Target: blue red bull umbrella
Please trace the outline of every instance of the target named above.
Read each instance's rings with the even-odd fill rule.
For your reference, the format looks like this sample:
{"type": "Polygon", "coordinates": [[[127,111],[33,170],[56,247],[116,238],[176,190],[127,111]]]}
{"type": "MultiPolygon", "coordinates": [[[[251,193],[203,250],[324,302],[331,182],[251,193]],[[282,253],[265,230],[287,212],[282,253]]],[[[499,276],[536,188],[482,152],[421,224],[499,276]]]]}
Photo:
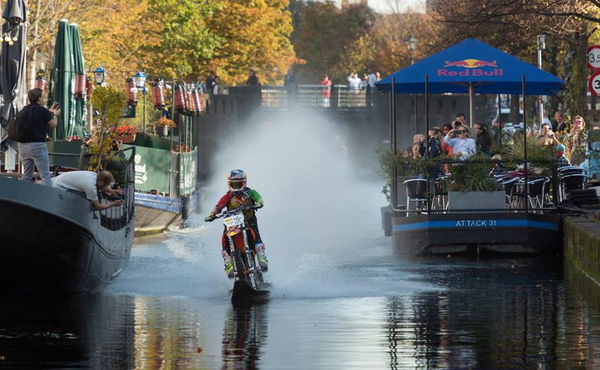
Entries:
{"type": "Polygon", "coordinates": [[[524,76],[526,84],[525,94],[530,95],[554,95],[565,87],[564,81],[553,75],[502,51],[488,45],[476,39],[470,38],[462,41],[444,50],[430,56],[410,66],[400,70],[375,83],[380,91],[390,92],[392,88],[392,79],[395,78],[395,93],[425,93],[424,80],[428,77],[428,93],[469,93],[470,86],[473,93],[490,94],[522,94],[522,77],[524,76]]]}

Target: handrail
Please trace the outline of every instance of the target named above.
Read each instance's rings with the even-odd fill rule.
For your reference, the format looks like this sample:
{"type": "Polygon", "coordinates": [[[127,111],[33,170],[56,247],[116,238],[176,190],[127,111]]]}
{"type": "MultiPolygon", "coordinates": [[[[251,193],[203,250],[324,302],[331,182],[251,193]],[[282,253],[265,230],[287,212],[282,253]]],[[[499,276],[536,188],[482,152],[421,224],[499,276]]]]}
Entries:
{"type": "MultiPolygon", "coordinates": [[[[517,213],[522,211],[526,211],[526,208],[491,208],[487,209],[454,209],[450,210],[446,209],[431,209],[430,213],[444,214],[465,213],[481,212],[510,213],[517,213]]],[[[559,206],[550,207],[536,208],[528,207],[529,211],[557,211],[559,206]]],[[[413,209],[409,210],[405,209],[401,209],[396,212],[409,213],[419,213],[428,214],[422,210],[417,210],[413,209]]]]}
{"type": "MultiPolygon", "coordinates": [[[[483,163],[505,163],[516,162],[541,163],[552,164],[557,162],[557,160],[535,159],[530,159],[526,160],[522,159],[510,160],[503,160],[505,159],[499,160],[492,159],[482,160],[473,160],[465,159],[467,160],[453,159],[447,159],[441,157],[431,158],[428,159],[437,163],[448,164],[467,164],[474,163],[472,164],[483,163]]],[[[410,159],[416,161],[422,160],[420,159],[410,159]]]]}
{"type": "MultiPolygon", "coordinates": [[[[434,207],[436,193],[428,190],[422,198],[423,204],[421,208],[408,210],[408,205],[398,205],[399,199],[395,202],[390,202],[390,208],[394,213],[413,214],[441,214],[489,212],[494,213],[509,213],[522,212],[527,213],[554,212],[558,209],[559,197],[559,184],[560,180],[556,161],[551,159],[493,160],[489,159],[465,160],[440,157],[429,163],[425,162],[423,168],[420,168],[418,163],[419,159],[406,161],[410,173],[411,166],[414,171],[411,175],[400,176],[404,179],[419,178],[427,182],[428,187],[439,181],[452,182],[452,176],[431,177],[426,173],[429,166],[439,166],[443,164],[459,164],[467,166],[474,164],[518,163],[541,164],[547,165],[549,171],[538,175],[530,172],[533,166],[529,165],[527,173],[516,171],[506,171],[501,179],[515,179],[512,185],[518,187],[519,197],[525,197],[525,203],[516,207],[505,204],[497,208],[475,209],[449,209],[434,207]],[[531,193],[530,186],[545,179],[546,187],[543,194],[531,193]],[[530,196],[537,199],[541,206],[535,206],[528,200],[530,196]],[[549,196],[548,204],[541,205],[540,196],[545,199],[549,196]]],[[[497,182],[499,187],[505,185],[490,173],[489,177],[497,182]]],[[[400,179],[394,171],[393,177],[400,179]]],[[[396,186],[402,186],[402,182],[398,182],[396,186]]]]}
{"type": "Polygon", "coordinates": [[[70,157],[79,158],[80,154],[72,153],[65,153],[49,152],[48,155],[51,156],[66,157],[70,157]]]}
{"type": "MultiPolygon", "coordinates": [[[[129,158],[126,158],[127,163],[123,180],[124,204],[118,207],[112,207],[108,209],[100,211],[100,220],[102,226],[110,230],[118,230],[128,226],[133,219],[134,215],[134,210],[135,194],[134,190],[135,172],[134,162],[135,152],[135,146],[134,146],[121,150],[121,152],[130,152],[129,158]]],[[[105,198],[104,194],[101,193],[101,197],[105,198]]]]}

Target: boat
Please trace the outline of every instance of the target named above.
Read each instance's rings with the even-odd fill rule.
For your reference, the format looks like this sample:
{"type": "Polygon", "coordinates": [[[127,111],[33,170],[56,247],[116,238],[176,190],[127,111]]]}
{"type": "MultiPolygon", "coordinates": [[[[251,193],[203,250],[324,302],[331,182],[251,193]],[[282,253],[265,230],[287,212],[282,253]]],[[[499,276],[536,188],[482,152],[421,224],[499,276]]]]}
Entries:
{"type": "Polygon", "coordinates": [[[196,176],[197,148],[180,145],[181,150],[177,151],[171,150],[171,141],[166,138],[154,137],[142,134],[133,144],[136,148],[135,164],[136,174],[135,180],[136,190],[135,196],[136,216],[136,235],[141,236],[163,232],[169,228],[182,226],[187,218],[196,211],[196,176]]]}
{"type": "Polygon", "coordinates": [[[392,212],[392,238],[396,253],[402,255],[416,256],[425,255],[454,255],[459,254],[475,256],[488,255],[513,254],[552,255],[560,252],[560,236],[559,231],[560,217],[556,209],[537,214],[531,213],[527,214],[523,211],[507,212],[500,210],[481,212],[416,213],[407,216],[405,211],[392,212]]]}
{"type": "MultiPolygon", "coordinates": [[[[570,175],[557,169],[556,157],[544,160],[528,157],[527,135],[523,135],[524,156],[517,158],[521,168],[493,177],[489,167],[482,172],[487,181],[496,181],[487,191],[465,187],[458,191],[449,191],[448,184],[457,185],[458,176],[442,177],[433,174],[431,164],[405,178],[395,159],[390,172],[390,204],[382,210],[385,233],[391,235],[395,253],[408,256],[465,254],[470,255],[493,254],[560,254],[560,225],[559,204],[565,197],[565,179],[570,175]],[[544,167],[541,174],[536,167],[544,167]]],[[[429,137],[429,94],[469,94],[469,116],[474,123],[473,97],[476,93],[491,94],[552,95],[564,88],[564,82],[554,76],[475,39],[467,39],[447,49],[428,57],[377,82],[376,87],[389,95],[390,147],[391,158],[399,158],[396,113],[397,94],[423,94],[425,103],[425,137],[429,137]]],[[[474,160],[444,159],[434,165],[469,171],[474,167],[502,162],[479,157],[474,160]]],[[[523,104],[523,121],[526,122],[526,98],[523,104]]],[[[474,178],[474,172],[464,178],[474,178]]],[[[430,141],[426,140],[426,153],[430,141]]],[[[504,145],[500,136],[498,144],[504,145]]],[[[502,133],[502,121],[498,130],[502,133]]]]}
{"type": "MultiPolygon", "coordinates": [[[[135,149],[124,150],[126,157],[124,171],[115,177],[124,191],[124,205],[101,211],[94,210],[82,193],[21,181],[7,172],[0,175],[0,238],[2,242],[2,252],[0,260],[0,284],[3,294],[53,293],[84,294],[102,291],[107,285],[115,281],[127,265],[134,237],[134,160],[135,149]]],[[[109,201],[100,196],[101,203],[109,201]]]]}
{"type": "MultiPolygon", "coordinates": [[[[183,227],[187,218],[196,211],[196,199],[197,192],[196,178],[198,149],[193,143],[194,139],[193,135],[196,116],[182,112],[175,111],[174,115],[179,128],[176,137],[171,131],[171,136],[163,137],[157,135],[145,133],[138,133],[132,142],[124,144],[124,148],[135,148],[134,164],[135,168],[135,236],[142,236],[160,233],[165,231],[171,227],[183,227]]],[[[84,160],[80,158],[82,142],[78,140],[54,140],[48,144],[50,152],[65,154],[60,156],[50,154],[51,163],[67,168],[85,168],[84,160]]]]}

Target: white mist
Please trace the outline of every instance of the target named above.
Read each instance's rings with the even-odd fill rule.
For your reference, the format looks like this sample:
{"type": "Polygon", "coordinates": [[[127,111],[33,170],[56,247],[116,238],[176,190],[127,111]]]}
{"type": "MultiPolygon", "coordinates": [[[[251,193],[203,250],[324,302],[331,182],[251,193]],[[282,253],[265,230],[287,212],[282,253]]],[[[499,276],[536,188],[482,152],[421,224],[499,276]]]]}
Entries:
{"type": "Polygon", "coordinates": [[[209,184],[201,189],[203,201],[200,214],[191,219],[198,227],[171,233],[163,244],[134,248],[129,269],[109,291],[117,293],[152,295],[170,295],[225,299],[232,285],[224,273],[221,255],[221,238],[223,227],[219,219],[209,224],[202,221],[227,189],[226,176],[231,169],[242,168],[247,174],[249,187],[256,189],[264,197],[265,207],[257,212],[261,235],[265,243],[270,267],[264,278],[272,284],[271,298],[309,298],[393,296],[400,292],[430,289],[424,285],[413,280],[413,274],[406,272],[407,264],[393,258],[389,239],[383,236],[379,208],[386,203],[381,191],[383,180],[367,181],[358,179],[357,173],[363,170],[354,166],[351,153],[354,148],[347,148],[343,123],[333,123],[317,113],[292,112],[263,118],[253,117],[245,129],[237,131],[223,142],[212,167],[213,177],[209,184]]]}
{"type": "MultiPolygon", "coordinates": [[[[386,244],[384,253],[391,254],[387,239],[382,237],[379,208],[386,203],[380,192],[383,181],[367,183],[356,175],[360,169],[354,167],[344,140],[343,124],[332,122],[314,112],[299,111],[275,115],[267,119],[254,119],[258,123],[236,133],[224,143],[213,167],[214,176],[209,187],[202,213],[206,214],[226,191],[226,176],[231,169],[242,168],[248,176],[248,186],[258,191],[264,199],[265,207],[257,212],[259,226],[270,263],[270,269],[266,276],[273,284],[273,295],[292,297],[315,297],[380,295],[382,290],[395,290],[398,281],[382,285],[363,280],[362,274],[352,268],[364,262],[365,257],[373,254],[370,249],[386,244]]],[[[210,226],[201,239],[206,242],[205,236],[212,235],[215,253],[219,253],[222,225],[210,226]]]]}

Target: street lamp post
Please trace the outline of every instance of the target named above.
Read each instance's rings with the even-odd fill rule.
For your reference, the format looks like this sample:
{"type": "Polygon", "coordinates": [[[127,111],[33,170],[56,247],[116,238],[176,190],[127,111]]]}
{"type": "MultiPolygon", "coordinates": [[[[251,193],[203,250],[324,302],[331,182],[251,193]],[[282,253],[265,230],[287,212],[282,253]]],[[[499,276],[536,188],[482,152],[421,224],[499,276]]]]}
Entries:
{"type": "MultiPolygon", "coordinates": [[[[404,42],[408,50],[409,54],[409,60],[411,66],[414,62],[413,53],[416,48],[418,40],[413,35],[409,35],[404,42]]],[[[418,131],[418,125],[417,102],[417,96],[414,92],[412,95],[413,101],[414,120],[415,128],[415,133],[419,132],[418,131]]]]}
{"type": "Polygon", "coordinates": [[[146,134],[146,91],[145,84],[147,77],[145,72],[138,72],[133,76],[133,80],[138,90],[141,90],[143,99],[142,106],[142,119],[143,133],[146,134]]]}
{"type": "Polygon", "coordinates": [[[418,40],[413,36],[411,35],[410,34],[404,42],[409,52],[409,60],[411,65],[414,63],[413,58],[413,53],[416,48],[418,40]]]}
{"type": "Polygon", "coordinates": [[[104,68],[100,67],[97,67],[94,71],[94,77],[97,85],[102,86],[105,84],[106,73],[104,68]]]}
{"type": "MultiPolygon", "coordinates": [[[[538,66],[541,70],[542,68],[542,50],[545,50],[546,35],[542,34],[537,36],[537,50],[538,66]]],[[[544,108],[542,96],[540,95],[538,98],[539,109],[540,129],[544,121],[544,108]]]]}
{"type": "MultiPolygon", "coordinates": [[[[93,72],[95,82],[97,86],[105,86],[106,76],[106,70],[102,67],[97,67],[93,72]]],[[[91,135],[92,128],[94,124],[93,119],[94,119],[93,112],[93,108],[91,100],[91,85],[88,94],[88,114],[90,133],[91,135]]]]}

